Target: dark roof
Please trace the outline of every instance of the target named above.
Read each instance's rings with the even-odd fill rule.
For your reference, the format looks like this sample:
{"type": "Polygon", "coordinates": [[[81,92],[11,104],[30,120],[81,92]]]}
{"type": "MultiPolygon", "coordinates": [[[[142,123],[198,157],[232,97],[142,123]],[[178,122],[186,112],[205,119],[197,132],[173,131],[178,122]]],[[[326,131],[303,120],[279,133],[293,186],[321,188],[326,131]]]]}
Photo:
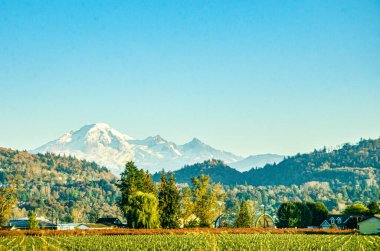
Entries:
{"type": "Polygon", "coordinates": [[[105,218],[100,218],[95,222],[98,223],[99,223],[107,225],[122,225],[122,222],[117,218],[113,218],[103,217],[105,218]]]}
{"type": "Polygon", "coordinates": [[[320,226],[325,225],[326,221],[330,226],[333,223],[337,225],[338,227],[343,228],[357,228],[357,223],[361,221],[367,217],[363,215],[339,214],[329,214],[326,218],[321,224],[320,226]],[[338,218],[342,219],[341,220],[340,223],[338,222],[338,218]],[[331,222],[331,218],[335,219],[334,220],[334,222],[331,222]]]}
{"type": "Polygon", "coordinates": [[[8,226],[12,227],[13,226],[20,229],[25,229],[29,228],[29,226],[28,221],[24,220],[11,220],[8,222],[8,226]]]}
{"type": "Polygon", "coordinates": [[[328,221],[332,218],[334,218],[336,221],[339,217],[340,219],[341,217],[342,223],[344,223],[348,221],[353,218],[362,218],[365,216],[361,215],[345,214],[329,214],[326,218],[327,222],[328,221]]]}
{"type": "MultiPolygon", "coordinates": [[[[11,227],[15,227],[19,229],[29,229],[29,224],[27,220],[11,220],[8,222],[8,226],[11,227]]],[[[54,229],[58,226],[50,222],[43,221],[39,221],[38,224],[40,229],[54,229]]]]}
{"type": "Polygon", "coordinates": [[[111,226],[99,223],[87,223],[85,224],[81,224],[77,227],[83,226],[87,227],[91,229],[109,229],[113,227],[111,226]]]}
{"type": "Polygon", "coordinates": [[[369,216],[367,217],[360,222],[357,224],[359,224],[369,219],[374,218],[380,219],[380,214],[375,214],[371,216],[369,216]]]}

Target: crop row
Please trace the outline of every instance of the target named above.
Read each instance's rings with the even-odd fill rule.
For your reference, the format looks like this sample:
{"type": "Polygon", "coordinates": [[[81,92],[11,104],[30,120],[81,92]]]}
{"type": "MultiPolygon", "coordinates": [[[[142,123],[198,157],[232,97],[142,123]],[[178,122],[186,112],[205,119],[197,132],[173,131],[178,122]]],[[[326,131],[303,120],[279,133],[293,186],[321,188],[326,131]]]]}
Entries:
{"type": "Polygon", "coordinates": [[[293,234],[221,234],[199,233],[191,233],[193,234],[175,235],[131,235],[77,236],[73,235],[67,236],[27,236],[23,235],[15,236],[0,237],[0,250],[169,250],[265,250],[356,250],[380,250],[380,236],[342,235],[315,235],[293,234]]]}
{"type": "Polygon", "coordinates": [[[126,229],[116,228],[118,229],[94,230],[36,230],[16,231],[0,230],[0,236],[19,235],[41,236],[48,235],[54,236],[67,235],[139,235],[146,234],[148,235],[173,234],[177,235],[193,233],[210,233],[219,234],[223,233],[234,234],[265,234],[269,233],[276,234],[351,234],[356,233],[355,230],[324,229],[280,228],[266,228],[268,229],[260,228],[193,228],[171,229],[126,229]]]}

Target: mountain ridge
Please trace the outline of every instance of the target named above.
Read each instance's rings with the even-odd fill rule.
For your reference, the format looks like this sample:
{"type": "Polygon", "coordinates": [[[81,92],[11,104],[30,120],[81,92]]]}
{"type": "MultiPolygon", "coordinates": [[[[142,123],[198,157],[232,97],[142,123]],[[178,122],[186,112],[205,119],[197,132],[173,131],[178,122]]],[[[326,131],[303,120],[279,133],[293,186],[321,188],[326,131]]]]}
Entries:
{"type": "Polygon", "coordinates": [[[34,153],[42,153],[51,152],[57,154],[71,155],[78,158],[96,162],[101,165],[107,166],[115,175],[119,175],[122,171],[124,166],[127,161],[134,161],[140,167],[153,173],[162,169],[171,170],[176,170],[186,165],[193,164],[211,159],[220,159],[227,163],[234,163],[245,159],[241,156],[237,155],[230,152],[217,149],[203,142],[199,139],[195,137],[190,141],[184,144],[177,144],[163,138],[159,135],[146,137],[145,139],[137,139],[114,129],[109,125],[105,123],[97,123],[83,126],[79,130],[67,132],[57,139],[49,142],[29,152],[34,153]]]}
{"type": "MultiPolygon", "coordinates": [[[[200,175],[201,173],[209,175],[211,179],[226,185],[243,185],[245,184],[255,186],[282,186],[301,185],[310,182],[327,182],[333,186],[340,184],[345,184],[353,186],[367,186],[379,189],[380,175],[380,138],[375,140],[362,140],[356,144],[345,144],[339,149],[328,152],[325,148],[308,153],[294,155],[286,158],[282,161],[278,163],[265,165],[263,168],[253,168],[248,171],[240,172],[233,168],[229,165],[217,160],[208,161],[186,166],[181,169],[174,172],[175,179],[183,183],[189,183],[192,177],[200,175]]],[[[158,177],[156,173],[153,177],[157,180],[158,177]]]]}

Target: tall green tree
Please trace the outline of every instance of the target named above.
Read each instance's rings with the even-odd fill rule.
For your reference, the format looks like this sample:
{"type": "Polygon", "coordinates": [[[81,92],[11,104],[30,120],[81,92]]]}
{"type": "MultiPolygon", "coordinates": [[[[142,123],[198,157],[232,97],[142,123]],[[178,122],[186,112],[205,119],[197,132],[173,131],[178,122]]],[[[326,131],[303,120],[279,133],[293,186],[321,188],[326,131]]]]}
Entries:
{"type": "Polygon", "coordinates": [[[225,209],[226,213],[230,213],[228,214],[234,213],[239,211],[239,201],[235,194],[228,194],[225,200],[225,209]]]}
{"type": "Polygon", "coordinates": [[[252,226],[253,224],[253,216],[250,212],[249,206],[247,202],[243,200],[241,203],[239,212],[238,213],[236,220],[236,227],[243,228],[248,228],[252,226]]]}
{"type": "Polygon", "coordinates": [[[311,225],[312,223],[312,213],[308,206],[303,202],[296,202],[295,204],[297,209],[296,212],[296,216],[298,219],[297,224],[296,222],[296,227],[305,228],[311,225]]]}
{"type": "Polygon", "coordinates": [[[194,211],[194,203],[193,196],[192,192],[190,188],[186,187],[181,192],[180,214],[180,215],[182,219],[184,228],[185,227],[189,227],[190,218],[194,211]]]}
{"type": "Polygon", "coordinates": [[[199,220],[199,227],[212,227],[212,222],[216,219],[217,215],[217,210],[214,209],[218,207],[217,202],[218,204],[217,196],[213,190],[213,186],[211,183],[210,177],[202,174],[198,177],[192,178],[192,189],[194,200],[194,213],[199,220]]]}
{"type": "Polygon", "coordinates": [[[29,229],[34,230],[40,229],[39,228],[38,221],[36,217],[36,215],[34,211],[29,211],[28,214],[28,221],[29,229]]]}
{"type": "Polygon", "coordinates": [[[281,228],[290,228],[297,227],[304,228],[311,225],[312,221],[312,213],[308,206],[303,202],[287,202],[282,204],[278,210],[278,221],[277,226],[281,228]]]}
{"type": "Polygon", "coordinates": [[[147,193],[151,193],[155,195],[158,193],[156,185],[153,181],[152,176],[148,171],[143,172],[145,171],[142,169],[139,170],[142,181],[142,187],[139,187],[139,191],[141,191],[147,193]]]}
{"type": "Polygon", "coordinates": [[[307,202],[306,204],[310,210],[312,215],[311,225],[316,226],[320,226],[321,223],[326,219],[328,214],[328,210],[326,206],[321,202],[307,202]]]}
{"type": "Polygon", "coordinates": [[[158,192],[159,208],[161,227],[170,229],[179,227],[180,205],[180,194],[175,184],[175,180],[174,176],[172,172],[169,173],[169,178],[167,179],[166,173],[162,171],[161,176],[161,181],[159,185],[158,192]]]}
{"type": "Polygon", "coordinates": [[[121,178],[116,185],[120,190],[121,194],[121,198],[117,204],[127,220],[127,226],[131,228],[135,226],[134,222],[139,219],[135,219],[135,214],[131,214],[130,212],[133,208],[132,206],[131,208],[132,202],[136,204],[136,200],[131,201],[132,198],[135,199],[133,196],[138,192],[149,193],[156,197],[157,190],[150,174],[142,169],[138,169],[134,162],[131,161],[126,164],[124,171],[121,175],[121,178]]]}
{"type": "Polygon", "coordinates": [[[277,227],[283,228],[296,227],[298,224],[299,220],[299,216],[297,210],[298,210],[296,205],[292,202],[286,202],[280,205],[277,213],[278,219],[277,227]]]}
{"type": "Polygon", "coordinates": [[[373,215],[374,214],[379,214],[380,212],[380,204],[379,202],[375,202],[373,201],[369,203],[367,207],[369,211],[369,214],[373,215]]]}
{"type": "Polygon", "coordinates": [[[145,193],[138,191],[129,196],[129,205],[127,206],[127,210],[129,215],[128,219],[130,219],[127,225],[131,228],[144,228],[148,229],[155,228],[159,228],[160,224],[159,224],[158,201],[155,195],[151,193],[145,193]]]}

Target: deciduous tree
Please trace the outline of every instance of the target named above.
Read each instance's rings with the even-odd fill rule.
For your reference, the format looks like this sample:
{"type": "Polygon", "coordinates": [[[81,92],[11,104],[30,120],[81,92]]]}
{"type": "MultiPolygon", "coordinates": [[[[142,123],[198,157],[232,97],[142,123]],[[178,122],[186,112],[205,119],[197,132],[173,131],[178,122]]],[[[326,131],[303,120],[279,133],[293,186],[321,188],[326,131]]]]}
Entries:
{"type": "Polygon", "coordinates": [[[12,208],[17,202],[17,192],[16,185],[12,183],[8,184],[7,184],[0,187],[0,225],[5,225],[8,221],[12,213],[12,208]]]}
{"type": "Polygon", "coordinates": [[[181,195],[180,214],[183,221],[183,225],[184,227],[188,227],[191,215],[193,215],[194,209],[193,196],[192,192],[190,188],[187,187],[182,190],[181,195]]]}
{"type": "Polygon", "coordinates": [[[312,215],[311,211],[307,205],[303,202],[297,202],[293,204],[295,204],[297,209],[296,211],[296,215],[295,215],[298,219],[298,220],[295,226],[297,227],[304,228],[305,228],[311,225],[312,221],[312,215]]]}
{"type": "Polygon", "coordinates": [[[313,226],[320,226],[320,225],[326,218],[328,214],[328,210],[326,206],[321,202],[307,202],[306,204],[310,210],[312,214],[312,218],[311,223],[313,226]]]}
{"type": "Polygon", "coordinates": [[[380,212],[380,204],[379,202],[375,202],[373,201],[369,203],[367,207],[369,211],[369,214],[379,214],[380,212]]]}
{"type": "Polygon", "coordinates": [[[159,227],[158,201],[155,195],[151,193],[145,193],[138,191],[129,196],[129,203],[127,207],[127,211],[129,215],[128,220],[129,218],[128,226],[131,228],[148,228],[146,229],[155,228],[159,227]]]}
{"type": "Polygon", "coordinates": [[[349,214],[364,215],[369,213],[369,209],[364,205],[361,203],[354,203],[346,208],[343,212],[345,214],[349,214]]]}
{"type": "Polygon", "coordinates": [[[217,216],[217,212],[215,209],[218,205],[217,196],[213,190],[213,186],[212,186],[210,177],[202,174],[200,176],[192,179],[192,184],[193,188],[192,190],[194,198],[194,213],[199,220],[199,227],[211,227],[212,223],[217,216]]]}
{"type": "Polygon", "coordinates": [[[299,219],[298,215],[297,214],[297,207],[294,203],[290,202],[285,202],[287,203],[283,203],[278,210],[278,214],[277,212],[278,217],[278,221],[277,226],[281,228],[296,227],[298,223],[299,219]]]}

